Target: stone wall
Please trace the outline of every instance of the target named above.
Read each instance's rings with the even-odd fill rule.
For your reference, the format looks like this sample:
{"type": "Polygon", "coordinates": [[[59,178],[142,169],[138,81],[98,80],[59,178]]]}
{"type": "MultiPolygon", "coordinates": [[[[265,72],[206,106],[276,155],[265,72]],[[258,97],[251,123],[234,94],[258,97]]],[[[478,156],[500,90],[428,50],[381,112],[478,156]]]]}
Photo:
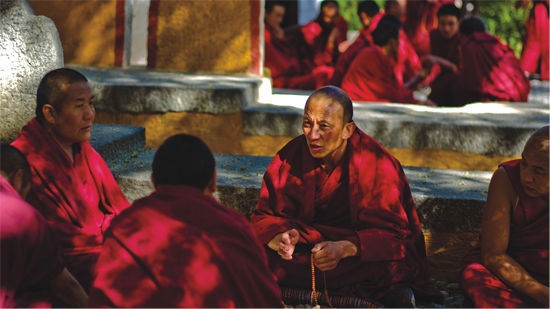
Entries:
{"type": "Polygon", "coordinates": [[[23,126],[35,115],[36,97],[36,90],[43,75],[50,70],[63,66],[63,57],[60,40],[54,23],[48,18],[34,15],[26,0],[1,0],[0,5],[0,121],[1,126],[0,135],[0,142],[5,143],[11,142],[18,134],[23,126]]]}

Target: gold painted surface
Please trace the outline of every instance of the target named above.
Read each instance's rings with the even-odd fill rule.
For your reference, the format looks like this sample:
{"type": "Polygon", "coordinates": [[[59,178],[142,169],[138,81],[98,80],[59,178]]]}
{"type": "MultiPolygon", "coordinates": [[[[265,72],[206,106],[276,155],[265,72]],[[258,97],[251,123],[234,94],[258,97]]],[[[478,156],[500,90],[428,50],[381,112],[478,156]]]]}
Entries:
{"type": "Polygon", "coordinates": [[[460,269],[464,255],[478,241],[478,233],[462,233],[458,234],[452,233],[438,233],[424,232],[424,236],[426,245],[426,249],[430,271],[430,275],[436,280],[450,282],[458,282],[460,269]]]}
{"type": "Polygon", "coordinates": [[[156,67],[162,69],[190,72],[225,73],[246,73],[250,71],[251,55],[250,5],[249,1],[235,0],[194,0],[192,1],[160,1],[159,8],[156,67]]]}
{"type": "Polygon", "coordinates": [[[116,0],[81,0],[63,1],[29,0],[30,3],[36,15],[43,15],[50,18],[56,25],[62,45],[65,64],[72,64],[110,67],[114,66],[116,0]]]}

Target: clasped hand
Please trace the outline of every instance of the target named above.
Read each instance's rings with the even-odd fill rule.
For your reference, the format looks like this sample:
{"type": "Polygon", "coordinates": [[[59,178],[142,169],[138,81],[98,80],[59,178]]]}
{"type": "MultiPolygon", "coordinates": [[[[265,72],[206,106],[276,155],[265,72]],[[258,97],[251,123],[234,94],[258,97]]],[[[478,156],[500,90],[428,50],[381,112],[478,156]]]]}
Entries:
{"type": "Polygon", "coordinates": [[[340,260],[347,257],[357,255],[357,248],[354,244],[346,240],[341,241],[326,241],[318,243],[312,248],[311,252],[313,256],[313,261],[316,267],[323,271],[327,271],[336,268],[340,260]]]}

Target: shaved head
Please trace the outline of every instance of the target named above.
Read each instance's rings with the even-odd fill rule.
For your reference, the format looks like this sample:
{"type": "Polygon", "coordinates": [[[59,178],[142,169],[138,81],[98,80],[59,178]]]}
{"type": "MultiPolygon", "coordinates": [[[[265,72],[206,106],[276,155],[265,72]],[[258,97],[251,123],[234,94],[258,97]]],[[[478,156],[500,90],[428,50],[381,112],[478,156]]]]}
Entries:
{"type": "Polygon", "coordinates": [[[336,103],[342,106],[343,112],[343,117],[344,123],[348,123],[353,121],[353,106],[351,100],[345,91],[337,87],[333,86],[325,86],[313,92],[307,100],[306,105],[311,101],[315,99],[327,98],[336,103]]]}
{"type": "Polygon", "coordinates": [[[525,150],[537,152],[544,152],[548,153],[550,148],[550,126],[544,126],[533,133],[528,140],[525,146],[525,150]]]}

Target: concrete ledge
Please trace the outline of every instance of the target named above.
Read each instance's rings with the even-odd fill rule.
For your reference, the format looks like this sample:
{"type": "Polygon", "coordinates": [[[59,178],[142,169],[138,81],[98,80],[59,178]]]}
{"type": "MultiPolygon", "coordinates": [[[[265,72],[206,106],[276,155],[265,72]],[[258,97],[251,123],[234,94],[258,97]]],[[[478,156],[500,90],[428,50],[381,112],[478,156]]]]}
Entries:
{"type": "MultiPolygon", "coordinates": [[[[455,170],[446,170],[412,167],[403,167],[408,178],[421,221],[424,229],[434,232],[475,232],[479,231],[489,181],[492,173],[488,172],[474,172],[455,170]]],[[[253,212],[258,199],[263,175],[272,158],[264,157],[225,155],[215,154],[218,177],[218,191],[215,196],[224,204],[239,211],[248,216],[253,212]]],[[[148,150],[140,153],[136,156],[111,167],[113,173],[125,195],[130,200],[134,200],[150,194],[153,189],[150,179],[150,169],[155,150],[148,150]]]]}
{"type": "Polygon", "coordinates": [[[89,80],[96,97],[96,106],[98,110],[115,112],[150,113],[177,112],[232,113],[240,110],[245,106],[256,102],[261,99],[262,93],[271,93],[271,87],[268,79],[246,74],[236,75],[188,74],[130,69],[100,68],[79,66],[70,66],[83,73],[89,80]]]}
{"type": "Polygon", "coordinates": [[[116,165],[117,162],[123,158],[136,154],[145,147],[145,129],[141,127],[136,127],[117,125],[94,124],[92,128],[90,143],[95,150],[99,152],[109,167],[110,166],[116,165]]]}

